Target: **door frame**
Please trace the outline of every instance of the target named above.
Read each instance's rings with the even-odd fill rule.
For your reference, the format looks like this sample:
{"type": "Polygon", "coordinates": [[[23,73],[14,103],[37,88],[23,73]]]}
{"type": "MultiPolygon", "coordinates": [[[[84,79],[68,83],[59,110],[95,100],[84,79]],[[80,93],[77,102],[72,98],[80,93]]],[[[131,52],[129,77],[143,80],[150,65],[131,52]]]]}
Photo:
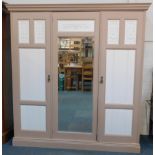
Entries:
{"type": "Polygon", "coordinates": [[[95,140],[96,142],[97,126],[97,116],[98,90],[98,62],[99,42],[99,12],[60,12],[58,13],[52,13],[51,17],[53,22],[53,30],[51,35],[53,39],[53,46],[52,51],[53,51],[51,55],[52,67],[51,74],[52,72],[52,95],[53,93],[52,100],[53,104],[52,115],[52,137],[56,139],[63,139],[84,140],[95,140]],[[72,132],[58,131],[58,81],[58,72],[57,68],[58,60],[58,46],[57,40],[59,36],[64,37],[81,37],[88,36],[93,37],[95,42],[94,45],[94,60],[93,81],[93,112],[92,116],[93,118],[92,127],[92,131],[91,133],[77,132],[72,132]],[[57,28],[58,24],[57,20],[95,20],[95,28],[94,33],[86,32],[58,32],[57,28]]]}

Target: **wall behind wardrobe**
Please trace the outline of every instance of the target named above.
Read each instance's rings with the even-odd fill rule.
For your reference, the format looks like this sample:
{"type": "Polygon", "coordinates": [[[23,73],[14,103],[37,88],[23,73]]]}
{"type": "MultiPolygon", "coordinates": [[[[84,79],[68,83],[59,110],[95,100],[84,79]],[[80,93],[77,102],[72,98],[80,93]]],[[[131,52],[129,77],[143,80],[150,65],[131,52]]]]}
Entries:
{"type": "MultiPolygon", "coordinates": [[[[149,109],[149,105],[146,101],[146,100],[150,100],[151,96],[152,88],[152,80],[153,62],[153,22],[153,11],[152,4],[149,9],[146,13],[146,28],[145,32],[144,51],[144,62],[143,81],[143,87],[142,100],[141,107],[142,107],[141,134],[148,134],[149,128],[148,130],[149,124],[149,115],[150,111],[149,109]]],[[[51,4],[58,3],[56,4],[73,3],[143,3],[144,2],[149,3],[154,1],[152,0],[21,0],[3,0],[6,2],[11,4],[15,3],[16,4],[51,4]]]]}

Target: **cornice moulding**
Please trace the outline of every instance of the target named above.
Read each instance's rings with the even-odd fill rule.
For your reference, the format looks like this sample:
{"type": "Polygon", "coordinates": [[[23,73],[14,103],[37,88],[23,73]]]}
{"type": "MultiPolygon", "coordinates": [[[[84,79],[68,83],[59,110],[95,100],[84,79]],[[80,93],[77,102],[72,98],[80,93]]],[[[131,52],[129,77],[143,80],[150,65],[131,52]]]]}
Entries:
{"type": "Polygon", "coordinates": [[[35,12],[39,11],[40,12],[49,12],[47,11],[54,12],[71,12],[75,11],[80,12],[97,11],[144,11],[148,10],[148,9],[151,4],[152,3],[114,3],[106,4],[108,3],[103,4],[103,3],[101,4],[5,4],[7,8],[10,12],[27,12],[31,11],[35,12]]]}

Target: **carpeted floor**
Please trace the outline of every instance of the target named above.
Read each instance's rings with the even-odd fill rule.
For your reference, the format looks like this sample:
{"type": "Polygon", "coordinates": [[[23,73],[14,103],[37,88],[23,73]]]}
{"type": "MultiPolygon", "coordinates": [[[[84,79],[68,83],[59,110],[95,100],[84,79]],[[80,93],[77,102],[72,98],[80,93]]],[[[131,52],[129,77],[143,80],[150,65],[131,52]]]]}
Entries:
{"type": "Polygon", "coordinates": [[[59,127],[58,127],[60,131],[65,131],[82,132],[91,132],[92,130],[92,92],[88,91],[83,92],[81,91],[59,91],[59,112],[58,119],[59,117],[59,127]]]}
{"type": "Polygon", "coordinates": [[[2,145],[2,155],[153,155],[153,141],[151,136],[151,138],[148,136],[141,136],[141,152],[140,154],[128,153],[109,152],[93,151],[88,151],[76,150],[60,149],[56,149],[42,148],[24,147],[18,147],[12,146],[12,142],[10,141],[7,143],[2,145]]]}

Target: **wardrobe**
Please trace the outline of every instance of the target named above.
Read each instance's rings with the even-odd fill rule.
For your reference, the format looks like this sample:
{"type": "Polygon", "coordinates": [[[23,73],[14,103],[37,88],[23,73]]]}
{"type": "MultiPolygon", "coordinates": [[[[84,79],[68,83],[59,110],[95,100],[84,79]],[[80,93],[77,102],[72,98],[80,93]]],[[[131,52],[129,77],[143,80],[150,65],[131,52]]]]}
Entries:
{"type": "Polygon", "coordinates": [[[108,151],[131,152],[140,152],[140,145],[139,141],[140,131],[140,125],[142,81],[145,23],[145,14],[150,5],[149,3],[113,3],[111,4],[6,4],[7,9],[10,11],[11,19],[11,45],[12,67],[13,97],[14,131],[13,145],[18,146],[24,146],[77,149],[108,151]],[[88,90],[83,89],[88,87],[88,90]]]}

